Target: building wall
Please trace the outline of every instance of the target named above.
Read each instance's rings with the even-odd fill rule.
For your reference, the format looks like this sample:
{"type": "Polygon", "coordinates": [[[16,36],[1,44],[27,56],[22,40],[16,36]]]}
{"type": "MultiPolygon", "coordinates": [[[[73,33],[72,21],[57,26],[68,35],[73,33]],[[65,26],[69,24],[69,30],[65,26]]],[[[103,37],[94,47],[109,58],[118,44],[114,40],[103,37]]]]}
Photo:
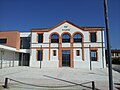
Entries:
{"type": "Polygon", "coordinates": [[[0,32],[0,39],[7,39],[7,43],[3,45],[5,45],[10,46],[15,48],[18,49],[20,48],[20,33],[17,31],[7,31],[5,32],[0,32]]]}
{"type": "Polygon", "coordinates": [[[0,51],[0,68],[1,66],[1,62],[2,64],[2,68],[7,67],[11,67],[20,65],[19,64],[19,53],[16,53],[12,51],[4,50],[4,52],[1,52],[1,48],[0,51]]]}
{"type": "Polygon", "coordinates": [[[59,53],[59,49],[58,46],[60,45],[53,43],[51,45],[50,40],[50,35],[53,33],[58,33],[61,38],[61,35],[66,32],[71,34],[72,37],[75,32],[79,32],[83,34],[84,40],[82,45],[82,43],[76,44],[78,43],[74,43],[73,42],[73,46],[71,46],[72,44],[70,43],[62,43],[61,45],[62,49],[60,50],[67,49],[73,50],[73,67],[76,68],[89,68],[90,66],[90,55],[89,51],[90,53],[89,45],[92,47],[90,48],[97,49],[98,57],[98,61],[92,61],[92,67],[95,68],[103,68],[103,61],[104,63],[104,67],[106,67],[105,62],[105,44],[103,43],[103,45],[104,49],[103,50],[104,56],[102,56],[102,41],[101,32],[103,32],[103,41],[104,42],[104,31],[96,30],[86,30],[86,31],[76,27],[66,22],[66,23],[63,24],[57,27],[56,27],[50,31],[46,32],[32,32],[31,43],[31,49],[30,66],[33,67],[39,67],[40,65],[39,60],[38,62],[36,57],[37,55],[37,50],[42,49],[43,51],[43,56],[42,67],[59,67],[60,65],[59,66],[60,62],[60,58],[62,57],[58,56],[62,53],[59,53]],[[90,40],[90,32],[96,32],[97,34],[97,42],[95,43],[91,43],[90,40]],[[43,33],[43,43],[38,43],[38,33],[43,33]],[[53,50],[57,50],[57,56],[53,56],[52,53],[53,50]],[[76,56],[76,50],[80,50],[80,56],[76,56]],[[70,30],[71,31],[66,31],[62,30],[65,29],[64,26],[69,26],[66,28],[70,30]]]}
{"type": "MultiPolygon", "coordinates": [[[[21,39],[21,37],[30,37],[31,38],[31,32],[20,32],[20,39],[21,39]]],[[[20,51],[25,53],[30,53],[30,48],[29,49],[26,49],[26,48],[23,49],[23,48],[20,48],[20,51]]],[[[31,45],[31,41],[29,42],[30,44],[31,45]]],[[[21,45],[21,42],[20,42],[20,45],[21,45]]],[[[26,43],[25,43],[26,44],[26,43]]],[[[31,46],[30,46],[31,47],[31,46]]]]}
{"type": "MultiPolygon", "coordinates": [[[[50,60],[48,60],[48,55],[50,55],[48,54],[49,50],[48,49],[45,49],[43,50],[43,60],[41,61],[42,63],[41,63],[41,67],[59,67],[59,61],[58,61],[58,57],[57,56],[53,56],[52,55],[50,56],[50,60]]],[[[30,56],[30,65],[31,67],[40,67],[40,61],[37,61],[37,57],[36,56],[37,56],[37,50],[36,49],[33,49],[31,50],[31,56],[30,56]]],[[[52,54],[52,53],[51,54],[52,54]]]]}

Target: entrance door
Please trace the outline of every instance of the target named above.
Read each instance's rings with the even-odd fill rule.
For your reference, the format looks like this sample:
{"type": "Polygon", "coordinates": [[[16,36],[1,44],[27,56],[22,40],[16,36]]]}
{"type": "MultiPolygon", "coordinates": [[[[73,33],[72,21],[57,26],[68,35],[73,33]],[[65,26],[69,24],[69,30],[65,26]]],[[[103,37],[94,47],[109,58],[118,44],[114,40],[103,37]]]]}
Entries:
{"type": "Polygon", "coordinates": [[[62,66],[66,66],[70,67],[70,50],[62,50],[62,66]]]}
{"type": "Polygon", "coordinates": [[[19,56],[19,66],[29,66],[29,64],[30,54],[28,53],[23,53],[23,56],[22,53],[20,53],[19,56]]]}

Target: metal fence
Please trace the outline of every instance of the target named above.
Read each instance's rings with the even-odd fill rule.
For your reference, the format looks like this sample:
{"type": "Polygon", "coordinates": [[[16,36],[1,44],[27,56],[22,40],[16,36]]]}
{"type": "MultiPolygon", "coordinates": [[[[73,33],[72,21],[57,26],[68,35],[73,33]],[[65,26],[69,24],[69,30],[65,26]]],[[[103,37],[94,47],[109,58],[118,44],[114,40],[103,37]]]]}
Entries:
{"type": "MultiPolygon", "coordinates": [[[[75,90],[73,89],[78,90],[100,90],[96,88],[95,87],[95,82],[93,81],[91,81],[79,84],[72,82],[64,80],[61,80],[69,83],[71,83],[71,85],[63,85],[65,86],[57,85],[50,85],[52,86],[46,85],[39,85],[31,84],[16,80],[8,78],[5,78],[5,82],[3,86],[3,87],[7,89],[8,88],[15,88],[16,86],[16,88],[21,86],[24,85],[22,88],[25,88],[25,85],[30,88],[30,87],[35,88],[33,90],[37,87],[38,88],[40,89],[41,87],[41,90],[45,89],[43,90],[53,89],[51,90],[55,89],[54,90],[58,89],[67,90],[65,89],[70,90],[75,90]],[[10,81],[16,82],[14,84],[10,84],[10,81]],[[87,86],[87,84],[91,84],[91,86],[87,86]]],[[[25,90],[27,90],[26,88],[25,90]]]]}

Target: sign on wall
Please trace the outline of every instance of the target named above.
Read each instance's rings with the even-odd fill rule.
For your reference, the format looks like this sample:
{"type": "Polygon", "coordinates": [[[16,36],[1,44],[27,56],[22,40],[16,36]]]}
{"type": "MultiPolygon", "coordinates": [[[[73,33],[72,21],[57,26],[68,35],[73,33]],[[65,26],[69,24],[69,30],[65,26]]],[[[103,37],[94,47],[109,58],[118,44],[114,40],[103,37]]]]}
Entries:
{"type": "Polygon", "coordinates": [[[67,26],[63,26],[65,27],[61,30],[64,31],[70,31],[69,27],[67,26]]]}

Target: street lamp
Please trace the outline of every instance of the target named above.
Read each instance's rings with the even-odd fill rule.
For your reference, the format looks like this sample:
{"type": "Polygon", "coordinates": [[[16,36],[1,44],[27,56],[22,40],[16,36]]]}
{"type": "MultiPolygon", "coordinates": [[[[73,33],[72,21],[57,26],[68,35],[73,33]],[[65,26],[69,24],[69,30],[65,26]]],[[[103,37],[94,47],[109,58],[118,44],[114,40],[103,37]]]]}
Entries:
{"type": "MultiPolygon", "coordinates": [[[[41,66],[42,62],[41,61],[43,60],[40,60],[40,68],[41,70],[41,66]]],[[[42,51],[42,44],[40,48],[41,48],[42,51]]]]}
{"type": "Polygon", "coordinates": [[[92,70],[92,66],[91,59],[91,45],[89,45],[89,49],[90,57],[90,70],[92,70]]]}
{"type": "Polygon", "coordinates": [[[4,50],[5,49],[1,48],[1,65],[0,69],[2,69],[2,65],[3,61],[2,58],[3,60],[4,50]]]}
{"type": "Polygon", "coordinates": [[[108,61],[108,65],[109,79],[109,90],[113,90],[113,84],[112,71],[112,66],[111,53],[110,43],[109,32],[109,28],[108,15],[108,11],[107,0],[104,0],[104,12],[105,18],[106,32],[107,45],[107,49],[108,61]]]}

